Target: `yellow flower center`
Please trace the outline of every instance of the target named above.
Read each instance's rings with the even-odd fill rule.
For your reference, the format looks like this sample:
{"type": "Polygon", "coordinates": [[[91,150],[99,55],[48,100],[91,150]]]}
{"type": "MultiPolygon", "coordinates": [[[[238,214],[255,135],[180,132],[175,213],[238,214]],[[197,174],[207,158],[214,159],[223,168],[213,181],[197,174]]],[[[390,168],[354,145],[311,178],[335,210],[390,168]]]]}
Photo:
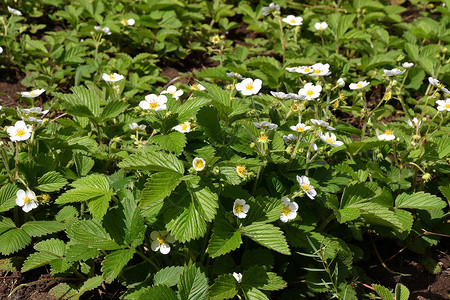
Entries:
{"type": "Polygon", "coordinates": [[[361,88],[362,86],[361,82],[360,84],[359,82],[356,86],[357,88],[361,88]]]}
{"type": "Polygon", "coordinates": [[[314,74],[318,74],[322,73],[322,70],[318,69],[314,71],[314,74]]]}
{"type": "Polygon", "coordinates": [[[292,104],[291,106],[291,110],[293,111],[297,111],[298,110],[298,106],[296,104],[292,104]]]}
{"type": "Polygon", "coordinates": [[[199,90],[198,86],[199,85],[195,84],[191,87],[193,90],[199,90]]]}
{"type": "Polygon", "coordinates": [[[392,96],[391,92],[387,92],[385,95],[385,99],[389,100],[389,98],[390,100],[392,96]]]}
{"type": "Polygon", "coordinates": [[[33,96],[35,93],[35,91],[32,91],[28,94],[31,96],[33,96]]]}
{"type": "Polygon", "coordinates": [[[385,135],[392,135],[393,133],[393,131],[391,130],[386,130],[385,133],[385,135]]]}
{"type": "Polygon", "coordinates": [[[284,206],[283,213],[281,214],[287,215],[291,213],[291,208],[290,210],[289,206],[284,206]]]}
{"type": "Polygon", "coordinates": [[[235,204],[235,205],[234,209],[237,214],[238,212],[238,214],[243,212],[243,206],[239,204],[235,204]]]}
{"type": "Polygon", "coordinates": [[[439,82],[437,82],[436,86],[440,88],[444,88],[445,86],[445,85],[439,82]]]}
{"type": "Polygon", "coordinates": [[[160,105],[156,102],[152,102],[151,104],[150,102],[150,108],[155,109],[160,105]]]}
{"type": "Polygon", "coordinates": [[[16,133],[16,135],[20,137],[24,136],[26,132],[25,133],[25,129],[21,128],[22,129],[18,129],[16,133]]]}
{"type": "Polygon", "coordinates": [[[252,83],[250,83],[246,85],[246,90],[253,90],[254,88],[252,83]]]}
{"type": "Polygon", "coordinates": [[[29,197],[25,197],[24,200],[25,203],[28,204],[32,201],[31,200],[29,197]]]}
{"type": "Polygon", "coordinates": [[[159,237],[158,236],[157,241],[160,245],[162,245],[166,244],[166,240],[165,237],[159,237]]]}
{"type": "Polygon", "coordinates": [[[109,79],[112,80],[116,78],[112,75],[109,75],[109,79]]]}
{"type": "Polygon", "coordinates": [[[195,161],[194,164],[196,169],[203,169],[203,161],[199,159],[195,161]]]}
{"type": "Polygon", "coordinates": [[[239,176],[241,176],[245,175],[245,174],[247,171],[245,167],[246,166],[237,166],[236,168],[236,172],[237,172],[239,176]]]}
{"type": "Polygon", "coordinates": [[[263,136],[262,134],[259,138],[259,142],[262,142],[263,143],[268,141],[268,136],[263,134],[263,136]]]}
{"type": "Polygon", "coordinates": [[[307,68],[304,68],[304,72],[310,72],[310,68],[309,67],[305,67],[307,68]]]}
{"type": "Polygon", "coordinates": [[[450,104],[445,104],[445,108],[448,109],[450,109],[450,104]]]}
{"type": "Polygon", "coordinates": [[[128,25],[128,23],[127,19],[122,19],[121,22],[123,25],[128,25]]]}
{"type": "Polygon", "coordinates": [[[311,96],[314,95],[314,91],[310,90],[309,89],[306,93],[307,96],[311,96]]]}
{"type": "Polygon", "coordinates": [[[181,125],[181,129],[184,131],[186,131],[188,128],[188,124],[184,123],[181,125]]]}
{"type": "Polygon", "coordinates": [[[320,30],[323,30],[323,27],[321,25],[317,28],[320,30]]]}
{"type": "Polygon", "coordinates": [[[304,128],[302,127],[297,127],[296,131],[299,132],[303,132],[304,130],[304,128]]]}
{"type": "Polygon", "coordinates": [[[335,142],[335,140],[331,138],[327,137],[329,138],[326,138],[326,142],[331,143],[329,144],[334,144],[335,142]]]}
{"type": "Polygon", "coordinates": [[[291,19],[290,22],[294,24],[295,23],[296,23],[295,19],[291,19]]]}
{"type": "Polygon", "coordinates": [[[173,92],[169,92],[174,98],[175,96],[175,91],[173,92]]]}
{"type": "Polygon", "coordinates": [[[310,186],[307,184],[303,184],[302,187],[307,193],[310,189],[310,186]]]}

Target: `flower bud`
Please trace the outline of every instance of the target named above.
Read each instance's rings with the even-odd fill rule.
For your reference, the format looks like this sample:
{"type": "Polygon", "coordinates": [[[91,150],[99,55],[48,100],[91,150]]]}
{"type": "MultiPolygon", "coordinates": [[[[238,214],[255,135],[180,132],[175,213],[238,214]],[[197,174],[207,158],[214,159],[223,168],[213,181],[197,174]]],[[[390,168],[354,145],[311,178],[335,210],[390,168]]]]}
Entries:
{"type": "Polygon", "coordinates": [[[432,176],[431,175],[430,173],[427,173],[423,174],[422,179],[425,181],[423,182],[427,182],[430,181],[432,176]]]}
{"type": "Polygon", "coordinates": [[[217,175],[220,174],[220,168],[217,166],[216,165],[213,169],[213,174],[217,175]]]}

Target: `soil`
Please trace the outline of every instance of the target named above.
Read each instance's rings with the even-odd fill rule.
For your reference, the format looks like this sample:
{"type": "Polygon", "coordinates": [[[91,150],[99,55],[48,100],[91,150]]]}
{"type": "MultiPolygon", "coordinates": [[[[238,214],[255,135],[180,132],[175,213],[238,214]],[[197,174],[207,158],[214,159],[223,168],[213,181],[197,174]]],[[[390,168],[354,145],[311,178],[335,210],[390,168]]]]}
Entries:
{"type": "Polygon", "coordinates": [[[5,106],[16,107],[19,100],[20,101],[19,93],[27,90],[20,82],[24,76],[18,72],[16,72],[13,70],[9,69],[9,73],[4,71],[0,72],[0,105],[5,106]]]}

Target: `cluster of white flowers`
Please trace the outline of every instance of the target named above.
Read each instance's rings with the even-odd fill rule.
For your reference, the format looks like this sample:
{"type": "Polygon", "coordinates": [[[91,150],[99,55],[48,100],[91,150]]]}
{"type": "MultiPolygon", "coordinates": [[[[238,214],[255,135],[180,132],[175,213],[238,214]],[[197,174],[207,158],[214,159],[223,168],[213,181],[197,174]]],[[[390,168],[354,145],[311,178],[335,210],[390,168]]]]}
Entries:
{"type": "Polygon", "coordinates": [[[286,67],[286,71],[293,73],[298,73],[308,75],[315,77],[320,76],[327,76],[331,74],[329,70],[330,66],[329,64],[316,63],[311,66],[304,66],[286,67]]]}
{"type": "Polygon", "coordinates": [[[133,130],[137,131],[144,130],[145,130],[146,126],[147,125],[138,125],[138,124],[134,122],[135,123],[129,124],[130,129],[133,130]]]}

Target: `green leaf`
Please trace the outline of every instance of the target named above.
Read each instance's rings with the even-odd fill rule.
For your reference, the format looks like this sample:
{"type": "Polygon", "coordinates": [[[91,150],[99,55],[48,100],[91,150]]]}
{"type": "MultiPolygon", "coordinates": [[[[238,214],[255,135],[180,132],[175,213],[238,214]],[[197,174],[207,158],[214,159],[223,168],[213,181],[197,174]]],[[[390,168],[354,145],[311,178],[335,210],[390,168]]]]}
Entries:
{"type": "Polygon", "coordinates": [[[347,208],[340,209],[336,215],[337,219],[340,223],[344,223],[348,221],[351,221],[358,218],[360,216],[360,212],[359,209],[351,207],[347,207],[347,208]]]}
{"type": "Polygon", "coordinates": [[[49,294],[58,298],[58,299],[71,300],[75,300],[79,299],[78,291],[67,284],[65,283],[61,283],[54,287],[49,291],[49,294]]]}
{"type": "Polygon", "coordinates": [[[86,261],[93,258],[97,257],[100,253],[97,249],[90,248],[88,245],[84,244],[70,244],[67,248],[66,254],[65,256],[68,261],[86,261]]]}
{"type": "Polygon", "coordinates": [[[416,193],[412,194],[403,193],[398,196],[395,201],[396,207],[400,208],[419,209],[429,210],[436,209],[441,209],[446,207],[448,204],[439,197],[427,193],[421,192],[416,193]]]}
{"type": "Polygon", "coordinates": [[[338,23],[336,31],[337,39],[339,40],[345,33],[349,28],[353,27],[353,20],[355,19],[355,15],[340,15],[338,19],[338,23]]]}
{"type": "Polygon", "coordinates": [[[182,274],[179,283],[177,284],[179,295],[181,300],[198,300],[207,299],[208,287],[208,280],[204,273],[200,269],[194,265],[186,268],[182,274]]]}
{"type": "Polygon", "coordinates": [[[197,123],[199,127],[211,140],[216,141],[222,141],[222,131],[217,114],[217,110],[213,107],[205,106],[197,114],[197,123]]]}
{"type": "Polygon", "coordinates": [[[370,182],[366,183],[359,183],[349,186],[345,189],[341,199],[341,208],[345,208],[355,203],[364,202],[368,201],[368,200],[377,196],[381,193],[381,191],[378,186],[376,182],[370,182]]]}
{"type": "Polygon", "coordinates": [[[261,291],[255,288],[249,289],[251,290],[246,291],[246,299],[251,300],[269,300],[269,298],[261,291]]]}
{"type": "Polygon", "coordinates": [[[95,117],[99,117],[100,111],[100,100],[96,94],[95,93],[95,92],[82,86],[75,86],[71,88],[74,98],[75,98],[77,103],[85,106],[88,107],[91,112],[95,117]]]}
{"type": "Polygon", "coordinates": [[[255,199],[249,199],[248,203],[251,208],[247,216],[243,221],[243,225],[247,225],[258,222],[267,223],[272,222],[278,220],[282,212],[284,207],[283,202],[278,199],[266,197],[258,197],[255,199]]]}
{"type": "Polygon", "coordinates": [[[23,224],[21,228],[29,235],[32,237],[37,237],[64,230],[65,228],[64,224],[61,223],[56,221],[30,221],[24,224],[23,224]]]}
{"type": "Polygon", "coordinates": [[[60,196],[56,199],[55,203],[59,204],[63,204],[75,202],[81,202],[89,200],[93,198],[105,196],[105,192],[100,190],[98,190],[91,188],[75,188],[77,189],[72,189],[67,191],[60,196]]]}
{"type": "Polygon", "coordinates": [[[211,287],[209,294],[209,299],[214,300],[231,299],[237,295],[238,291],[237,286],[237,282],[234,277],[230,274],[226,274],[224,275],[220,275],[218,278],[214,279],[214,283],[211,287]]]}
{"type": "Polygon", "coordinates": [[[159,145],[170,152],[174,152],[177,156],[180,155],[183,151],[184,147],[186,146],[187,140],[185,134],[184,134],[180,132],[172,132],[166,135],[156,135],[151,138],[150,141],[159,145]]]}
{"type": "Polygon", "coordinates": [[[93,289],[99,286],[103,281],[104,280],[102,276],[95,276],[86,280],[83,284],[79,290],[79,294],[81,295],[88,291],[93,289]]]}
{"type": "Polygon", "coordinates": [[[102,226],[97,220],[94,219],[90,220],[80,220],[71,225],[68,231],[68,236],[72,239],[81,243],[100,250],[113,250],[119,248],[119,245],[113,240],[102,226]]]}
{"type": "Polygon", "coordinates": [[[4,212],[7,211],[17,205],[15,201],[17,197],[16,194],[19,189],[14,185],[12,184],[6,184],[0,188],[0,212],[4,212]]]}
{"type": "Polygon", "coordinates": [[[158,152],[142,149],[140,151],[128,157],[118,164],[120,168],[141,169],[152,171],[174,171],[181,174],[184,174],[184,167],[181,161],[179,160],[172,154],[165,153],[161,151],[158,152]]]}
{"type": "Polygon", "coordinates": [[[167,267],[158,271],[155,275],[154,278],[154,285],[165,285],[169,287],[176,285],[179,281],[182,273],[184,271],[184,267],[180,266],[174,266],[170,267],[167,267]]]}
{"type": "Polygon", "coordinates": [[[44,252],[52,254],[56,256],[61,257],[65,255],[65,251],[66,247],[65,243],[61,240],[52,238],[53,239],[45,240],[40,242],[34,246],[34,249],[40,252],[44,252]]]}
{"type": "Polygon", "coordinates": [[[48,51],[44,45],[44,42],[40,40],[28,40],[25,42],[33,48],[39,51],[35,51],[42,54],[42,55],[47,54],[48,54],[48,51]]]}
{"type": "Polygon", "coordinates": [[[0,234],[14,228],[16,228],[15,224],[11,219],[0,216],[0,234]]]}
{"type": "Polygon", "coordinates": [[[31,237],[22,229],[14,228],[7,231],[0,235],[0,252],[4,255],[8,255],[22,249],[26,246],[31,243],[31,237]]]}
{"type": "Polygon", "coordinates": [[[77,220],[78,215],[78,211],[75,207],[71,206],[64,206],[57,214],[55,217],[55,220],[59,222],[68,222],[72,221],[77,220]]]}
{"type": "Polygon", "coordinates": [[[73,202],[77,202],[86,201],[95,198],[102,198],[103,201],[109,201],[113,191],[109,188],[109,184],[107,179],[105,175],[101,174],[93,174],[77,180],[71,184],[75,189],[70,190],[61,195],[56,201],[57,204],[63,204],[73,202]]]}
{"type": "Polygon", "coordinates": [[[386,288],[380,285],[374,284],[372,285],[375,290],[382,299],[383,300],[394,300],[394,298],[391,292],[386,288]]]}
{"type": "Polygon", "coordinates": [[[106,213],[108,209],[112,194],[112,191],[108,192],[107,193],[107,194],[92,199],[88,202],[88,206],[89,210],[93,217],[101,221],[106,213]]]}
{"type": "Polygon", "coordinates": [[[191,194],[194,205],[196,209],[199,213],[207,222],[211,222],[214,218],[216,214],[217,210],[219,206],[218,201],[218,194],[211,192],[209,188],[206,186],[201,189],[198,187],[193,190],[191,194]]]}
{"type": "Polygon", "coordinates": [[[259,288],[269,283],[268,278],[268,276],[264,267],[262,266],[251,266],[251,267],[243,272],[242,281],[242,286],[246,289],[248,290],[252,288],[259,288]]]}
{"type": "Polygon", "coordinates": [[[33,253],[29,255],[27,259],[24,263],[22,267],[21,272],[26,272],[33,269],[43,266],[47,264],[50,264],[50,262],[58,258],[54,255],[50,253],[40,252],[36,252],[38,253],[33,253]]]}
{"type": "Polygon", "coordinates": [[[380,225],[390,227],[395,227],[399,229],[403,229],[403,225],[393,211],[386,207],[376,203],[367,202],[365,203],[355,203],[350,207],[356,208],[360,210],[361,218],[368,223],[374,225],[380,225]]]}
{"type": "Polygon", "coordinates": [[[215,221],[213,232],[208,246],[207,251],[212,258],[218,257],[218,256],[226,254],[238,248],[242,242],[241,235],[240,231],[236,231],[230,223],[225,219],[221,217],[217,217],[215,221]]]}
{"type": "Polygon", "coordinates": [[[174,112],[178,114],[177,120],[181,123],[183,123],[193,117],[194,117],[198,110],[202,107],[208,104],[208,103],[212,100],[208,97],[197,96],[197,97],[189,99],[189,100],[185,102],[180,106],[175,109],[174,112]]]}
{"type": "Polygon", "coordinates": [[[35,187],[38,189],[45,192],[53,192],[58,190],[65,186],[67,183],[67,179],[66,179],[59,173],[55,171],[52,171],[45,174],[38,179],[38,185],[35,187]]]}
{"type": "Polygon", "coordinates": [[[275,273],[271,272],[267,272],[268,279],[268,283],[259,288],[259,289],[272,291],[279,290],[283,289],[287,287],[287,283],[283,280],[283,278],[279,276],[275,273]]]}
{"type": "Polygon", "coordinates": [[[261,245],[286,255],[290,255],[290,251],[286,241],[286,239],[281,230],[277,227],[271,224],[266,224],[258,223],[239,228],[240,232],[256,242],[261,245]]]}
{"type": "Polygon", "coordinates": [[[105,256],[104,260],[102,262],[102,267],[101,269],[103,273],[103,277],[109,284],[118,276],[122,269],[126,266],[133,256],[135,252],[135,248],[130,248],[132,249],[128,249],[118,250],[113,252],[105,256]]]}
{"type": "Polygon", "coordinates": [[[178,173],[174,172],[159,172],[151,175],[145,184],[140,201],[140,207],[142,208],[146,207],[155,202],[163,199],[170,195],[175,188],[177,187],[181,180],[182,175],[178,173]]]}
{"type": "Polygon", "coordinates": [[[166,227],[175,238],[177,240],[184,243],[185,242],[202,237],[206,232],[206,228],[207,228],[205,220],[201,217],[199,213],[195,208],[194,204],[190,204],[188,207],[183,210],[179,216],[167,223],[166,227]]]}
{"type": "Polygon", "coordinates": [[[139,296],[139,299],[148,300],[179,300],[176,293],[170,288],[164,285],[156,285],[156,286],[149,288],[139,296]]]}
{"type": "Polygon", "coordinates": [[[100,118],[104,121],[117,117],[119,114],[123,113],[128,106],[130,105],[123,101],[119,101],[115,100],[117,101],[112,101],[107,103],[107,104],[103,109],[102,114],[101,112],[100,118]]]}
{"type": "Polygon", "coordinates": [[[409,298],[410,293],[407,287],[401,284],[402,283],[397,283],[395,289],[395,299],[398,300],[408,300],[409,298]]]}

